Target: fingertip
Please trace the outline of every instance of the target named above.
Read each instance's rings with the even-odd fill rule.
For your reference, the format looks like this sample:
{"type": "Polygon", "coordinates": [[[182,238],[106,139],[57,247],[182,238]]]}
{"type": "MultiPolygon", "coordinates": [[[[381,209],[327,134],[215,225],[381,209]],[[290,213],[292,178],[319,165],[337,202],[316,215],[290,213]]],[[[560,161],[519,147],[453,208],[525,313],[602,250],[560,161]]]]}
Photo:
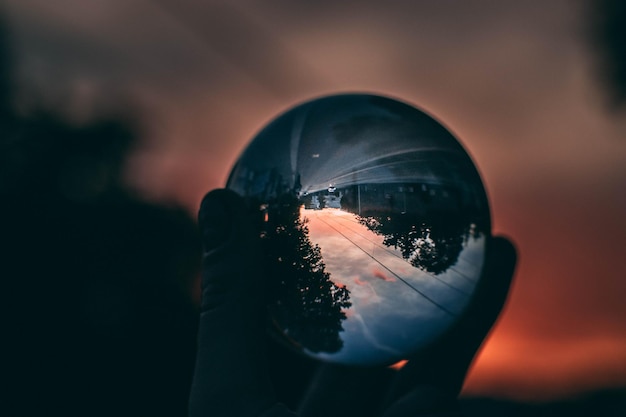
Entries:
{"type": "Polygon", "coordinates": [[[477,316],[480,316],[485,323],[494,322],[504,305],[508,296],[517,261],[517,251],[515,246],[511,239],[503,236],[495,236],[488,241],[486,262],[480,282],[475,294],[475,301],[478,311],[477,316]]]}
{"type": "Polygon", "coordinates": [[[199,225],[202,235],[202,241],[205,253],[221,245],[229,238],[233,231],[233,225],[238,222],[238,217],[243,216],[245,204],[242,198],[232,190],[226,189],[215,189],[206,194],[201,203],[198,216],[199,225]]]}
{"type": "Polygon", "coordinates": [[[204,196],[201,202],[198,215],[201,222],[210,215],[220,215],[231,213],[244,204],[243,198],[230,189],[221,188],[212,190],[204,196]]]}
{"type": "Polygon", "coordinates": [[[511,251],[514,253],[518,252],[517,251],[516,246],[512,239],[512,238],[509,237],[504,235],[497,235],[492,237],[492,243],[496,245],[504,250],[511,251]]]}
{"type": "Polygon", "coordinates": [[[518,256],[518,251],[514,243],[509,237],[501,236],[495,236],[491,239],[489,248],[488,249],[488,256],[490,260],[495,268],[498,275],[504,275],[512,278],[517,262],[518,256]]]}

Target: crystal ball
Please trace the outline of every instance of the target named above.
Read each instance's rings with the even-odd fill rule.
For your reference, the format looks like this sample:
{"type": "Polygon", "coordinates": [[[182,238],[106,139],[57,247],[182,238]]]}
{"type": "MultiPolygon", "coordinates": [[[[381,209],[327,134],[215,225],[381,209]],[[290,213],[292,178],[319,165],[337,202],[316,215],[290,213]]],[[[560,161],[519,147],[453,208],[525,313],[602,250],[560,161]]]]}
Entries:
{"type": "Polygon", "coordinates": [[[257,213],[263,252],[262,279],[266,280],[270,328],[281,340],[304,354],[321,360],[348,365],[387,365],[408,357],[440,336],[462,315],[480,278],[490,226],[488,202],[479,174],[467,153],[451,133],[432,117],[417,108],[391,98],[368,94],[340,94],[315,99],[296,106],[277,117],[258,133],[237,161],[228,180],[227,187],[242,195],[257,213]]]}

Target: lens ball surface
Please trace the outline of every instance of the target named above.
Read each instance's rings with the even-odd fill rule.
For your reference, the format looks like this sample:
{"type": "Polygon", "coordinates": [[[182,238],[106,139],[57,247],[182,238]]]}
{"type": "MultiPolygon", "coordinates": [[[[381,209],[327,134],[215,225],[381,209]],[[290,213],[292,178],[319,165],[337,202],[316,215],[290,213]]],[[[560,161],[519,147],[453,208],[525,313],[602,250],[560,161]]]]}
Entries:
{"type": "Polygon", "coordinates": [[[260,274],[267,282],[268,300],[273,330],[289,345],[307,355],[330,362],[359,365],[385,365],[404,359],[442,334],[463,314],[480,276],[484,261],[486,238],[490,233],[489,207],[481,180],[470,158],[454,136],[429,115],[409,105],[390,98],[366,94],[345,94],[319,98],[297,106],[276,118],[255,137],[233,168],[227,186],[246,198],[258,213],[265,265],[259,265],[260,274]]]}

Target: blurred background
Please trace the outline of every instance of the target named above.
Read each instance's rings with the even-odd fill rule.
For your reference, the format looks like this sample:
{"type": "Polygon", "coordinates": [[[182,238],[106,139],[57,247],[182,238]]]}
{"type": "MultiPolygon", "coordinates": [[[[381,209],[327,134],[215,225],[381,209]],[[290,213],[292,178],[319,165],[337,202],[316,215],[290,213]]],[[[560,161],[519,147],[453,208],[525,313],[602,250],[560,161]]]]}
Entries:
{"type": "Polygon", "coordinates": [[[240,0],[236,1],[164,0],[4,0],[0,10],[10,64],[3,69],[13,80],[4,86],[7,106],[21,118],[45,110],[72,126],[84,126],[111,114],[125,115],[140,132],[136,140],[125,142],[119,181],[134,198],[167,207],[179,207],[193,217],[205,192],[223,186],[233,162],[256,132],[277,114],[302,101],[325,94],[360,91],[392,96],[428,111],[455,133],[477,164],[491,200],[494,232],[512,237],[519,249],[519,265],[508,305],[476,361],[463,389],[466,397],[482,396],[527,402],[564,400],[588,393],[626,388],[626,217],[626,93],[624,69],[624,2],[557,0],[548,2],[492,1],[332,1],[240,0]]]}

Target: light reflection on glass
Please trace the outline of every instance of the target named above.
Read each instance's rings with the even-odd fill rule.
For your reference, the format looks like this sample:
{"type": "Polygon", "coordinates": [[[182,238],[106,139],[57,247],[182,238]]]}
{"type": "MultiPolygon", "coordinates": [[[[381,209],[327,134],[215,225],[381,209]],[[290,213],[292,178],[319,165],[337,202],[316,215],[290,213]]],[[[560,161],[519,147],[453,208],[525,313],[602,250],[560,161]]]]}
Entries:
{"type": "Polygon", "coordinates": [[[486,238],[489,233],[489,211],[482,183],[470,159],[455,138],[435,120],[417,109],[391,99],[369,95],[338,95],[319,99],[300,105],[279,117],[258,134],[233,168],[227,185],[259,208],[265,260],[263,267],[270,291],[269,309],[274,327],[285,341],[301,352],[320,359],[341,363],[366,365],[395,363],[440,335],[464,312],[482,270],[486,238]]]}

